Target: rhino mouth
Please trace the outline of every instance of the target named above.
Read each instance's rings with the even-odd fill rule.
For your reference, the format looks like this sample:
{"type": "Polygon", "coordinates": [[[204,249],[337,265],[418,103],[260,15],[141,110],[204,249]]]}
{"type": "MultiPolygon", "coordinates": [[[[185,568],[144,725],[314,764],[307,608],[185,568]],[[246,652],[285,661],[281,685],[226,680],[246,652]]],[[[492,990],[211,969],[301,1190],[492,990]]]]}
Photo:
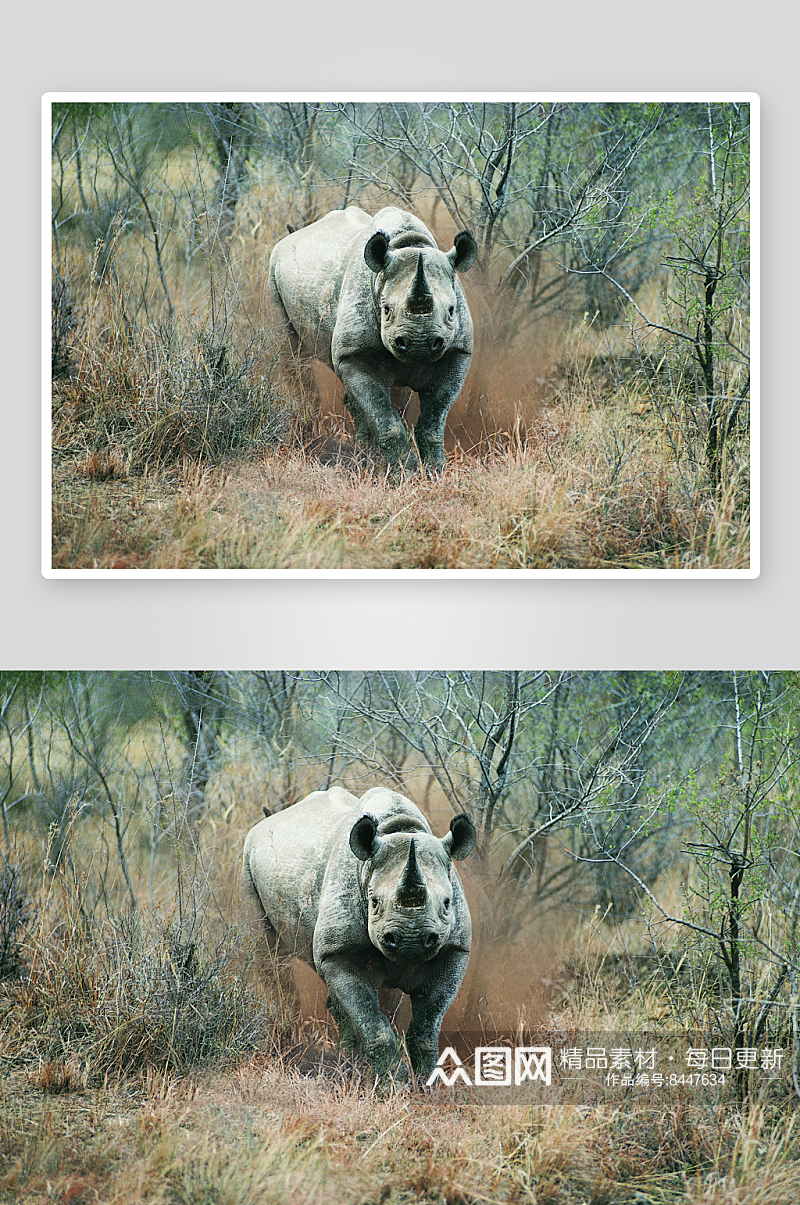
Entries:
{"type": "Polygon", "coordinates": [[[444,354],[448,346],[447,341],[439,335],[426,339],[414,339],[401,335],[392,339],[392,350],[395,358],[403,362],[428,363],[435,362],[444,354]]]}
{"type": "Polygon", "coordinates": [[[392,960],[407,961],[424,961],[434,957],[441,947],[441,938],[436,932],[430,931],[411,938],[389,931],[381,936],[380,944],[384,954],[392,960]]]}

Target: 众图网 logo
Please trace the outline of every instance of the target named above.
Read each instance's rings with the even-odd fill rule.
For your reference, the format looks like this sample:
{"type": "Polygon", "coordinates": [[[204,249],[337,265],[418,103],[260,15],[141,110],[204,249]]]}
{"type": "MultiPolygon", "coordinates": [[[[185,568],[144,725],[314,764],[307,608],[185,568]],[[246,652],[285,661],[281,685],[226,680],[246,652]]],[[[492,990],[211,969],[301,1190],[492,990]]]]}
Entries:
{"type": "Polygon", "coordinates": [[[550,1047],[477,1047],[474,1052],[475,1066],[474,1080],[471,1080],[460,1058],[452,1047],[446,1047],[440,1056],[436,1067],[425,1083],[429,1087],[439,1080],[448,1087],[458,1081],[470,1086],[508,1086],[537,1081],[549,1086],[551,1082],[552,1056],[550,1047]]]}

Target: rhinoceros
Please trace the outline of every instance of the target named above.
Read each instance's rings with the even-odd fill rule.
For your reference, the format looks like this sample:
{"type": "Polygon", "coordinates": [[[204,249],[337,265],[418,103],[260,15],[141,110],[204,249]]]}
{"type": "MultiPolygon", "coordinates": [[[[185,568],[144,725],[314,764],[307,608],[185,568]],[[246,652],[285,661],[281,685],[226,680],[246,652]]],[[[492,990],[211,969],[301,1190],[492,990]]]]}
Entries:
{"type": "Polygon", "coordinates": [[[424,1083],[436,1067],[441,1021],[459,989],[468,964],[471,941],[471,921],[461,882],[452,862],[467,857],[476,842],[475,828],[465,813],[454,817],[445,838],[436,838],[421,811],[407,798],[385,787],[370,788],[360,799],[340,786],[320,791],[254,825],[245,840],[242,883],[271,949],[300,958],[314,968],[328,988],[327,1007],[338,1026],[340,1045],[361,1054],[381,1079],[408,1080],[408,1072],[390,1022],[379,1007],[380,988],[399,989],[410,996],[413,1013],[405,1041],[411,1068],[419,1083],[424,1083]]]}
{"type": "Polygon", "coordinates": [[[465,294],[455,273],[469,270],[478,255],[475,240],[467,230],[457,233],[451,251],[441,252],[428,228],[416,216],[394,207],[383,208],[373,217],[355,206],[332,212],[310,225],[294,231],[276,243],[269,260],[268,291],[276,325],[284,331],[294,352],[321,360],[332,368],[345,386],[344,401],[354,422],[356,438],[376,447],[392,470],[415,469],[417,462],[406,427],[392,402],[403,408],[411,390],[419,394],[420,414],[413,433],[423,467],[436,470],[445,464],[444,435],[446,416],[465,383],[473,348],[473,327],[465,294]]]}

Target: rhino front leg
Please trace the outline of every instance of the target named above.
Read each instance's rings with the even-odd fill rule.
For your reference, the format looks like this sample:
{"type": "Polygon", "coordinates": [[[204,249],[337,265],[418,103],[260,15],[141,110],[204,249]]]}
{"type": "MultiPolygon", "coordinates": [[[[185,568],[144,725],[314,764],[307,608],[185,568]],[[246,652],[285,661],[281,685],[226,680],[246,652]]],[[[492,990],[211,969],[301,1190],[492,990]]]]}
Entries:
{"type": "Polygon", "coordinates": [[[438,405],[430,403],[426,404],[420,394],[421,402],[420,416],[415,428],[415,436],[422,464],[426,469],[435,471],[445,466],[446,460],[444,445],[444,433],[446,420],[450,407],[449,399],[438,405]]]}
{"type": "Polygon", "coordinates": [[[380,1009],[377,989],[358,974],[347,960],[339,958],[326,959],[319,970],[329,992],[327,1006],[338,1026],[342,1046],[360,1053],[381,1078],[389,1076],[399,1080],[407,1079],[408,1072],[400,1057],[399,1045],[389,1022],[380,1009]]]}
{"type": "Polygon", "coordinates": [[[370,440],[378,449],[388,465],[393,469],[413,470],[417,468],[417,460],[407,428],[391,404],[390,390],[370,372],[352,361],[344,361],[339,368],[339,374],[345,386],[345,404],[349,409],[355,425],[357,438],[363,439],[368,435],[370,440]]]}
{"type": "Polygon", "coordinates": [[[436,471],[447,465],[444,447],[444,434],[447,415],[460,392],[469,370],[470,358],[457,352],[449,361],[442,362],[442,371],[433,385],[420,390],[420,414],[415,429],[415,436],[422,463],[425,468],[436,471]]]}
{"type": "Polygon", "coordinates": [[[371,447],[374,446],[373,432],[365,414],[355,397],[347,390],[344,397],[344,403],[354,423],[354,432],[356,441],[371,447]]]}
{"type": "Polygon", "coordinates": [[[412,1021],[406,1035],[406,1044],[413,1070],[419,1086],[423,1088],[435,1067],[439,1056],[439,1038],[442,1021],[447,1010],[457,994],[468,965],[469,955],[460,951],[452,951],[444,957],[438,965],[436,978],[417,992],[410,992],[413,1012],[412,1021]]]}
{"type": "Polygon", "coordinates": [[[329,991],[326,1005],[338,1028],[339,1046],[343,1050],[354,1051],[358,1050],[358,1041],[348,1013],[343,1008],[333,993],[329,991]]]}

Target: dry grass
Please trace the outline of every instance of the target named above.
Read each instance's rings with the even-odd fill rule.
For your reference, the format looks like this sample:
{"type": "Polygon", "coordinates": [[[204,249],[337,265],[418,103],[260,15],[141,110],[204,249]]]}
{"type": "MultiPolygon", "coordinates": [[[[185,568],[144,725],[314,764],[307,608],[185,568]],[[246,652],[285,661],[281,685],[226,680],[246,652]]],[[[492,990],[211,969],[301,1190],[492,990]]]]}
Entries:
{"type": "Polygon", "coordinates": [[[795,1201],[800,1155],[796,1134],[779,1112],[758,1105],[745,1112],[684,1097],[587,1104],[557,1090],[544,1102],[521,1105],[466,1089],[442,1089],[425,1098],[403,1094],[384,1099],[331,1073],[311,1076],[257,1055],[224,1072],[154,1073],[108,1079],[98,1087],[87,1087],[74,1072],[6,1073],[0,1091],[0,1200],[214,1203],[300,1202],[546,1202],[556,1205],[695,1202],[719,1205],[789,1205],[795,1201]]]}
{"type": "Polygon", "coordinates": [[[696,484],[689,490],[654,457],[643,458],[618,481],[607,466],[596,417],[580,426],[581,440],[597,442],[575,447],[575,430],[563,411],[554,408],[534,424],[526,438],[510,448],[495,447],[480,458],[455,451],[445,473],[437,479],[411,478],[391,486],[378,469],[321,462],[311,454],[285,449],[260,454],[255,461],[205,467],[187,457],[164,472],[128,473],[119,454],[94,452],[80,460],[61,462],[54,471],[53,564],[56,568],[141,569],[737,569],[749,567],[749,512],[741,481],[715,500],[696,484]]]}

